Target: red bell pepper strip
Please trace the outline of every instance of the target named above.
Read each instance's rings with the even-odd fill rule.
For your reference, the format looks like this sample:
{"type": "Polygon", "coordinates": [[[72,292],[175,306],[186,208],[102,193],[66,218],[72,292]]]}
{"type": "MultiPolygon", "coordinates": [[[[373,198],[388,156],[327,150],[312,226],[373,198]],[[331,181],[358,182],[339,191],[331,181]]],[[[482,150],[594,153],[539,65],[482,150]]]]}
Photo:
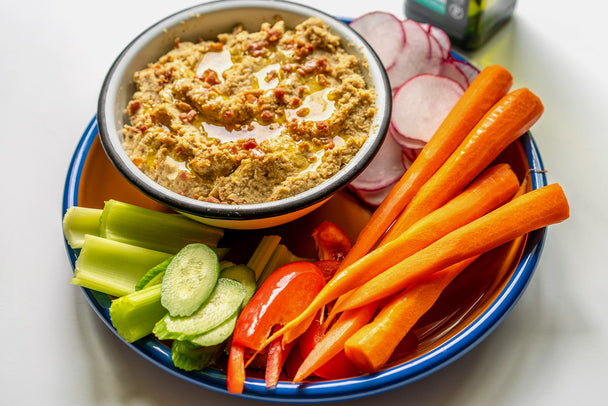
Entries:
{"type": "MultiPolygon", "coordinates": [[[[307,307],[325,284],[325,279],[321,271],[313,262],[299,261],[284,265],[272,273],[249,301],[239,316],[234,330],[230,352],[227,373],[227,383],[230,393],[241,393],[244,387],[245,375],[245,350],[259,351],[263,350],[266,340],[275,326],[282,326],[300,314],[303,309],[307,307]]],[[[289,348],[282,348],[280,337],[270,345],[266,367],[267,379],[267,386],[271,387],[277,384],[289,348]]]]}
{"type": "Polygon", "coordinates": [[[332,278],[340,266],[342,262],[338,260],[327,259],[325,260],[321,260],[314,262],[319,268],[322,272],[325,277],[325,280],[328,281],[332,278]]]}
{"type": "Polygon", "coordinates": [[[327,221],[325,221],[313,230],[312,235],[316,247],[318,252],[318,258],[321,260],[335,260],[340,261],[344,259],[352,246],[352,243],[343,230],[336,225],[327,221]]]}
{"type": "Polygon", "coordinates": [[[297,316],[304,310],[325,284],[324,276],[315,264],[304,261],[299,261],[284,265],[272,273],[243,309],[237,320],[232,339],[234,343],[258,351],[263,350],[265,342],[275,325],[283,325],[297,316]]]}
{"type": "Polygon", "coordinates": [[[244,388],[245,376],[246,376],[245,371],[244,347],[240,345],[232,343],[230,349],[230,350],[227,368],[227,388],[230,393],[235,394],[242,393],[244,388]]]}
{"type": "MultiPolygon", "coordinates": [[[[359,371],[357,367],[347,358],[343,350],[313,372],[315,375],[325,379],[342,379],[356,375],[359,371]]],[[[320,310],[317,315],[306,332],[298,339],[299,350],[302,358],[300,363],[311,353],[313,349],[325,337],[325,327],[322,321],[320,310]]]]}
{"type": "Polygon", "coordinates": [[[265,382],[268,389],[274,388],[278,383],[283,366],[295,343],[295,342],[290,343],[285,347],[283,347],[281,338],[278,338],[270,344],[268,349],[265,373],[265,382]]]}

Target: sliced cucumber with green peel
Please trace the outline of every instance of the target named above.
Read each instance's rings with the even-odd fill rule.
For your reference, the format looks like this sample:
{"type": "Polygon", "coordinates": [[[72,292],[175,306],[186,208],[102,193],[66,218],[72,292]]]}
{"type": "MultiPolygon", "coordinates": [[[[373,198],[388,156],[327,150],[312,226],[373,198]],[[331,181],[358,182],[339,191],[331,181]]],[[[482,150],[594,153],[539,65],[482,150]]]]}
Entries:
{"type": "Polygon", "coordinates": [[[153,332],[161,340],[167,339],[188,340],[201,335],[219,326],[240,310],[241,306],[246,294],[244,289],[240,283],[234,280],[227,278],[220,278],[206,303],[205,303],[192,315],[185,317],[174,317],[169,314],[160,320],[155,326],[153,332]]]}
{"type": "Polygon", "coordinates": [[[173,363],[178,368],[188,371],[200,370],[203,369],[213,362],[215,358],[219,355],[220,351],[219,347],[201,347],[185,341],[174,340],[171,349],[173,363]]]}
{"type": "Polygon", "coordinates": [[[239,313],[237,312],[227,320],[223,323],[217,327],[199,336],[194,337],[189,340],[192,343],[203,347],[207,347],[217,345],[227,340],[232,334],[234,330],[239,313]]]}
{"type": "Polygon", "coordinates": [[[199,309],[204,302],[208,299],[215,287],[219,276],[219,261],[215,252],[205,244],[196,243],[188,245],[179,251],[167,267],[162,281],[161,294],[161,303],[168,311],[171,316],[176,317],[190,316],[199,309]]]}
{"type": "Polygon", "coordinates": [[[254,294],[256,290],[256,283],[255,272],[250,268],[244,265],[234,265],[221,270],[220,275],[221,278],[229,278],[240,282],[245,290],[246,294],[245,300],[243,302],[243,307],[251,298],[254,294]]]}

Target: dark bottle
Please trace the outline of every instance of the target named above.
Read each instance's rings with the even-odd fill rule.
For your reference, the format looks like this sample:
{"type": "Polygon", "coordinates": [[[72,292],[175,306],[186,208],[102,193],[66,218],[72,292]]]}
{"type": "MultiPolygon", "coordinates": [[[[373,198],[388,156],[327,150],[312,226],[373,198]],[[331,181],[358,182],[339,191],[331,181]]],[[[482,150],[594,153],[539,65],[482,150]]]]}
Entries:
{"type": "Polygon", "coordinates": [[[484,43],[498,28],[510,18],[515,7],[516,0],[406,0],[405,7],[405,13],[407,18],[423,23],[428,23],[440,28],[446,32],[455,46],[466,51],[474,50],[484,43]]]}

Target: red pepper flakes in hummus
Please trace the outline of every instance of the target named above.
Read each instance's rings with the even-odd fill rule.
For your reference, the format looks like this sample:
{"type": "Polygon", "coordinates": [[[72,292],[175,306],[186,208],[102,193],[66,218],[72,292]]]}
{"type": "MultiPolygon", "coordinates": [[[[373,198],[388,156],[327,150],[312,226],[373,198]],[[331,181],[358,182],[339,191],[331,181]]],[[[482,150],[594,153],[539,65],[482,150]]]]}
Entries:
{"type": "Polygon", "coordinates": [[[310,18],[289,31],[282,20],[262,24],[260,31],[252,33],[238,27],[212,41],[189,42],[176,40],[174,49],[133,76],[137,89],[125,110],[131,121],[124,129],[124,147],[133,162],[148,176],[168,189],[192,198],[214,203],[237,204],[259,203],[286,198],[314,187],[335,174],[351,160],[368,137],[376,110],[374,90],[367,85],[360,71],[360,61],[342,48],[340,39],[318,18],[310,18]]]}

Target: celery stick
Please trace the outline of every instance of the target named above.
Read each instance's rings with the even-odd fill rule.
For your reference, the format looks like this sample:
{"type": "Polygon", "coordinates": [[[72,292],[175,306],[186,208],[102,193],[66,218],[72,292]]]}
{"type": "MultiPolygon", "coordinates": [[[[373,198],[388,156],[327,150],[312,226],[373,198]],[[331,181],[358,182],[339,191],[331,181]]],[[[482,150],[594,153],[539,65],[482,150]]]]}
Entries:
{"type": "Polygon", "coordinates": [[[303,259],[295,255],[283,244],[279,244],[275,249],[263,270],[260,276],[257,281],[257,288],[259,288],[272,272],[273,272],[280,267],[288,263],[303,260],[303,259]]]}
{"type": "Polygon", "coordinates": [[[156,285],[151,287],[129,294],[113,300],[109,312],[112,324],[116,329],[119,335],[124,338],[127,342],[133,342],[150,334],[158,321],[164,317],[167,312],[162,306],[160,302],[160,285],[156,285]]]}
{"type": "Polygon", "coordinates": [[[114,200],[109,200],[105,204],[101,217],[100,230],[100,236],[129,244],[136,245],[146,248],[175,254],[182,248],[190,243],[198,242],[203,243],[211,247],[216,247],[218,242],[223,237],[223,230],[200,223],[179,214],[164,213],[114,200]]]}
{"type": "Polygon", "coordinates": [[[137,283],[149,269],[171,256],[171,254],[134,246],[91,235],[86,235],[81,252],[76,262],[74,276],[71,283],[104,293],[114,296],[122,296],[134,292],[137,283]]]}
{"type": "Polygon", "coordinates": [[[256,277],[256,281],[260,277],[266,265],[275,249],[278,245],[282,237],[275,235],[267,235],[262,238],[248,262],[247,265],[250,269],[254,270],[256,277]]]}
{"type": "Polygon", "coordinates": [[[102,210],[98,209],[74,206],[67,209],[62,222],[63,230],[66,240],[72,249],[76,249],[81,248],[86,234],[99,235],[100,221],[102,210]]]}
{"type": "Polygon", "coordinates": [[[220,352],[221,348],[216,346],[212,347],[203,347],[184,341],[174,340],[171,347],[172,359],[175,367],[188,371],[194,371],[203,369],[212,363],[220,352]]]}

